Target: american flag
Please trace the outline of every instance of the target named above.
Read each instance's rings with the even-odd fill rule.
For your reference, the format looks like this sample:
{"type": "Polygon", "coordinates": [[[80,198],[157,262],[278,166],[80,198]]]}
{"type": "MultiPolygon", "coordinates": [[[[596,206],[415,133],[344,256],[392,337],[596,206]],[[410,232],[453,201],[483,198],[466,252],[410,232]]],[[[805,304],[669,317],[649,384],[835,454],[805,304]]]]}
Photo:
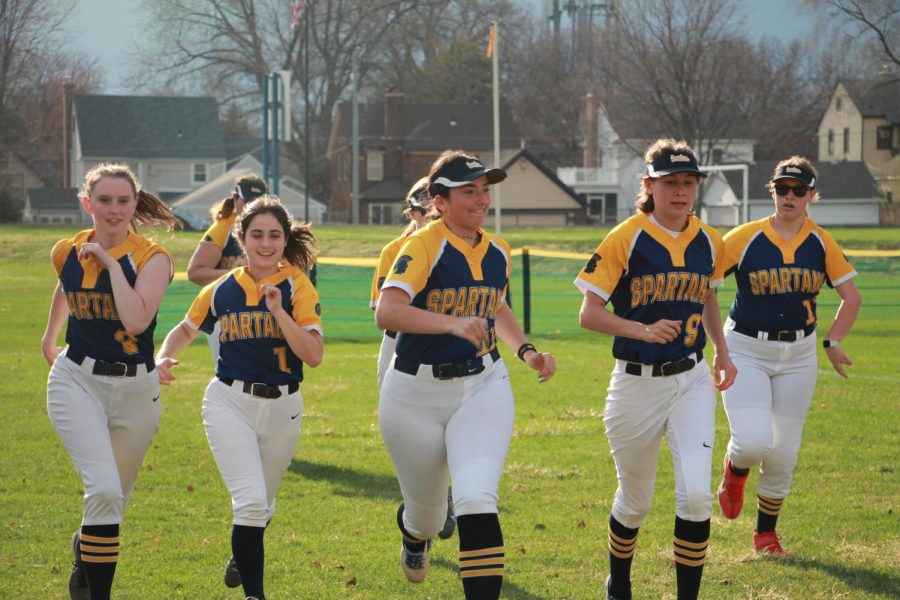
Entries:
{"type": "Polygon", "coordinates": [[[299,24],[303,10],[305,2],[304,0],[297,0],[294,6],[292,16],[291,26],[290,27],[293,32],[299,24]]]}

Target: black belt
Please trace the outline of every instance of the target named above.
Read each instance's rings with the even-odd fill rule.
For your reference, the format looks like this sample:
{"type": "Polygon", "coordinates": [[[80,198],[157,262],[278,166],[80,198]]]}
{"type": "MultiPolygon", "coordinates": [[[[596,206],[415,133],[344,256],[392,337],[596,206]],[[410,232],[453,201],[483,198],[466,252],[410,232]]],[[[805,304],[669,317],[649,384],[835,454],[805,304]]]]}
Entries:
{"type": "Polygon", "coordinates": [[[146,365],[148,373],[153,371],[156,365],[152,362],[148,363],[140,362],[135,363],[120,361],[109,361],[94,359],[78,351],[73,351],[71,347],[66,352],[66,357],[79,366],[82,365],[86,358],[91,358],[95,361],[91,371],[93,375],[117,377],[134,377],[137,373],[137,367],[142,364],[146,365]]]}
{"type": "Polygon", "coordinates": [[[816,327],[816,323],[806,326],[802,329],[803,335],[798,337],[798,330],[765,331],[758,330],[736,323],[734,325],[734,331],[753,338],[773,341],[788,342],[794,342],[813,333],[816,327]]]}
{"type": "Polygon", "coordinates": [[[385,336],[386,336],[392,339],[396,339],[398,332],[391,330],[385,330],[385,336]]]}
{"type": "MultiPolygon", "coordinates": [[[[443,380],[474,375],[480,373],[485,369],[483,357],[479,356],[466,361],[458,363],[446,363],[430,365],[432,369],[432,373],[435,378],[443,380]]],[[[394,368],[399,371],[411,375],[416,375],[421,364],[415,361],[409,360],[396,356],[394,360],[394,368]]],[[[500,359],[499,351],[495,348],[488,355],[496,362],[500,359]]]]}
{"type": "MultiPolygon", "coordinates": [[[[252,396],[260,398],[273,399],[280,398],[282,394],[280,386],[263,383],[256,383],[244,381],[242,387],[243,392],[252,396]]],[[[294,394],[299,388],[299,382],[294,381],[287,383],[288,390],[288,394],[294,394]]],[[[232,386],[236,380],[229,377],[218,377],[218,379],[227,385],[232,386]]]]}
{"type": "MultiPolygon", "coordinates": [[[[652,377],[676,375],[690,370],[703,359],[702,350],[695,353],[691,354],[676,360],[654,363],[652,367],[652,377]]],[[[640,376],[643,374],[642,364],[634,362],[626,362],[625,372],[631,375],[640,376]]]]}

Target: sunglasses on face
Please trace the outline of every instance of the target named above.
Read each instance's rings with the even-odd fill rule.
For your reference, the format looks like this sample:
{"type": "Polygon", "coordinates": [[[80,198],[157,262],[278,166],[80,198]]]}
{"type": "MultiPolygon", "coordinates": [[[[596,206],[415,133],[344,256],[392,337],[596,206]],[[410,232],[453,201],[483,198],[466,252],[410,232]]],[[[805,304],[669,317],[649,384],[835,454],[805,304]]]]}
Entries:
{"type": "Polygon", "coordinates": [[[800,198],[806,196],[811,187],[803,185],[793,186],[777,184],[773,186],[777,195],[782,196],[786,196],[789,192],[793,192],[794,196],[800,198]]]}

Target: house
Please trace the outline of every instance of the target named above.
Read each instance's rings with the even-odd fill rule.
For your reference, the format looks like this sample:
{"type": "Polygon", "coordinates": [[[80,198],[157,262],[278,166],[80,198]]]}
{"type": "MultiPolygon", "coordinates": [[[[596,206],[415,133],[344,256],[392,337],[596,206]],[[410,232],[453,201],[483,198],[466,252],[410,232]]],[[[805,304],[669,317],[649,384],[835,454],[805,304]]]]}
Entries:
{"type": "Polygon", "coordinates": [[[46,144],[16,144],[0,143],[0,193],[4,194],[10,204],[4,211],[4,218],[13,218],[24,209],[26,202],[26,194],[28,189],[54,187],[60,184],[60,165],[58,147],[55,156],[52,148],[46,144]]]}
{"type": "Polygon", "coordinates": [[[29,188],[26,195],[26,199],[22,215],[22,223],[72,225],[77,225],[90,223],[90,219],[82,209],[78,197],[78,188],[54,188],[44,187],[42,188],[29,188]]]}
{"type": "MultiPolygon", "coordinates": [[[[881,202],[876,189],[876,182],[865,163],[858,161],[847,161],[835,163],[820,162],[815,165],[819,175],[819,200],[809,205],[808,211],[812,219],[822,226],[879,225],[879,209],[881,202]]],[[[774,213],[774,203],[765,185],[770,179],[777,163],[773,161],[761,161],[749,166],[748,181],[749,220],[757,220],[774,213]]],[[[742,173],[736,171],[727,171],[711,176],[704,186],[706,197],[710,199],[703,210],[714,210],[721,206],[731,205],[731,214],[736,216],[739,200],[743,195],[742,173]],[[728,189],[720,192],[705,188],[722,185],[722,181],[726,181],[728,189]],[[713,197],[724,198],[720,205],[713,197]]],[[[709,214],[701,214],[701,218],[717,226],[733,226],[741,221],[728,222],[712,220],[709,214]]]]}
{"type": "Polygon", "coordinates": [[[131,166],[142,186],[166,201],[171,201],[203,185],[225,172],[227,155],[218,113],[217,101],[211,97],[179,97],[76,95],[72,98],[68,177],[67,186],[80,187],[87,170],[102,162],[125,162],[131,166]]]}
{"type": "Polygon", "coordinates": [[[495,222],[495,210],[499,199],[502,228],[511,227],[560,227],[585,222],[585,207],[572,189],[564,183],[529,150],[523,148],[515,151],[508,151],[505,155],[501,155],[501,168],[508,173],[508,178],[497,186],[498,191],[494,195],[494,205],[486,220],[487,227],[493,227],[495,222]]]}
{"type": "MultiPolygon", "coordinates": [[[[172,204],[173,211],[194,229],[204,230],[212,223],[211,207],[232,194],[237,178],[250,174],[261,175],[264,167],[252,154],[247,154],[236,162],[225,172],[181,197],[172,204]]],[[[324,222],[327,207],[321,202],[313,198],[309,198],[309,214],[307,220],[305,192],[304,184],[292,176],[281,176],[278,195],[292,216],[299,220],[319,225],[324,222]]]]}
{"type": "Polygon", "coordinates": [[[883,77],[875,80],[843,80],[838,82],[820,122],[818,131],[819,149],[819,161],[864,161],[889,203],[900,198],[900,79],[883,77]]]}
{"type": "MultiPolygon", "coordinates": [[[[564,167],[557,169],[557,174],[562,181],[573,188],[584,201],[589,218],[594,222],[609,224],[620,222],[634,213],[634,203],[640,184],[640,175],[644,169],[643,154],[649,144],[661,137],[673,137],[672,133],[662,129],[655,119],[637,107],[613,100],[603,104],[592,94],[588,94],[585,104],[585,159],[583,167],[564,167]]],[[[705,143],[707,156],[699,156],[702,162],[713,164],[749,163],[753,161],[753,143],[747,123],[735,122],[730,125],[718,140],[705,143]]]]}
{"type": "MultiPolygon", "coordinates": [[[[358,108],[359,194],[357,214],[353,216],[352,195],[352,172],[353,164],[352,102],[343,102],[338,105],[329,140],[327,156],[330,162],[330,176],[329,220],[333,222],[402,223],[401,202],[411,185],[426,173],[434,159],[446,149],[459,149],[470,152],[487,161],[493,152],[493,121],[491,105],[431,105],[406,103],[402,92],[388,91],[383,103],[360,104],[358,108]]],[[[500,104],[501,151],[517,150],[520,144],[517,130],[506,105],[500,104]]]]}

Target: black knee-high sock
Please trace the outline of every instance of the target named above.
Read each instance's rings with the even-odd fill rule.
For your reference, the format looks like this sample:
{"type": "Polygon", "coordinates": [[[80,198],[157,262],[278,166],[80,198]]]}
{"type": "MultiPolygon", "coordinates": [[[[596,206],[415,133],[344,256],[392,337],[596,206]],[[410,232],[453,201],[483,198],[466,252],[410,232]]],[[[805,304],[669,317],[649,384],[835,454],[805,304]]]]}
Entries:
{"type": "Polygon", "coordinates": [[[631,587],[630,572],[639,528],[628,528],[622,524],[610,515],[608,531],[608,541],[610,568],[610,576],[609,591],[612,596],[623,599],[631,598],[631,587]]]}
{"type": "Polygon", "coordinates": [[[90,591],[91,600],[109,600],[120,547],[119,524],[110,525],[82,525],[80,536],[80,550],[85,573],[90,591]]]}
{"type": "Polygon", "coordinates": [[[257,527],[237,525],[233,525],[231,542],[233,555],[240,573],[243,589],[246,596],[251,596],[264,600],[264,588],[263,584],[264,570],[264,527],[257,527]]]}
{"type": "Polygon", "coordinates": [[[784,499],[774,499],[758,495],[758,508],[757,531],[760,532],[775,531],[777,522],[784,499]]]}
{"type": "Polygon", "coordinates": [[[460,561],[460,571],[466,600],[495,600],[499,598],[502,585],[505,557],[501,527],[496,512],[457,516],[457,525],[459,533],[460,561]]]}
{"type": "Polygon", "coordinates": [[[677,600],[694,600],[698,598],[707,548],[710,529],[710,520],[695,522],[684,520],[676,516],[674,535],[674,555],[676,566],[677,587],[678,591],[677,600]]]}

